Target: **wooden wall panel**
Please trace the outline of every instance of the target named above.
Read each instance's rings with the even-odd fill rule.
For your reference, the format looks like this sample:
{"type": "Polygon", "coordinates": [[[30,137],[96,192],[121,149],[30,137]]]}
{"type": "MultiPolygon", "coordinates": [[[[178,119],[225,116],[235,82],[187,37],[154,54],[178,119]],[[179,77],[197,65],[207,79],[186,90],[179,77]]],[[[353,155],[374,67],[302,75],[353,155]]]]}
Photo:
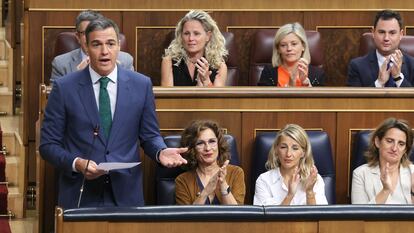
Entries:
{"type": "Polygon", "coordinates": [[[197,1],[187,0],[178,0],[174,1],[166,0],[160,0],[156,1],[148,0],[143,0],[139,1],[133,0],[125,0],[121,1],[111,0],[91,0],[87,1],[81,0],[53,1],[49,0],[31,0],[29,1],[25,1],[28,8],[46,8],[51,9],[55,8],[66,9],[72,8],[83,9],[97,8],[95,9],[192,9],[196,8],[203,9],[380,9],[384,8],[405,9],[414,8],[414,3],[402,0],[391,1],[373,0],[360,1],[356,0],[344,1],[337,0],[333,1],[328,0],[312,1],[303,0],[291,1],[278,1],[258,0],[254,1],[248,0],[229,0],[225,1],[219,0],[197,1]]]}
{"type": "Polygon", "coordinates": [[[154,86],[159,86],[161,78],[161,63],[165,48],[170,44],[167,35],[175,31],[175,27],[155,27],[148,26],[144,27],[136,27],[136,55],[135,64],[136,70],[146,75],[151,78],[154,86]]]}
{"type": "Polygon", "coordinates": [[[327,86],[346,86],[348,64],[350,60],[359,56],[359,46],[360,36],[365,32],[370,31],[370,27],[366,28],[362,27],[348,28],[346,26],[340,27],[334,27],[327,26],[325,27],[318,27],[317,29],[321,35],[322,43],[324,46],[324,69],[326,73],[327,77],[325,84],[327,86]]]}

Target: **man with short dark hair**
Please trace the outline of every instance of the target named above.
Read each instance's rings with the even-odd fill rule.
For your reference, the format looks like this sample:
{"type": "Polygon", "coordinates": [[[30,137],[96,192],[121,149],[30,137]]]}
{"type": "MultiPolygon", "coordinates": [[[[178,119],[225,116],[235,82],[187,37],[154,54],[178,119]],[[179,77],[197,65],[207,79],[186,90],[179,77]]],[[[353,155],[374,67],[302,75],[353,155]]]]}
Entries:
{"type": "MultiPolygon", "coordinates": [[[[80,48],[71,51],[57,56],[53,59],[52,64],[52,72],[50,80],[51,84],[57,79],[69,73],[79,70],[84,69],[89,63],[89,57],[86,50],[86,43],[85,30],[90,22],[97,19],[105,17],[98,12],[91,10],[86,10],[84,11],[80,12],[75,21],[76,29],[76,35],[80,48]]],[[[133,57],[129,54],[125,52],[120,51],[118,54],[117,61],[123,68],[134,70],[133,63],[133,57]]]]}
{"type": "Polygon", "coordinates": [[[59,192],[58,205],[64,208],[108,206],[139,206],[144,204],[142,185],[142,171],[139,165],[131,168],[108,171],[99,168],[98,164],[104,162],[117,162],[134,163],[140,161],[138,142],[146,154],[164,166],[171,167],[179,166],[188,162],[179,154],[186,152],[188,148],[167,148],[160,134],[155,111],[155,106],[151,80],[146,76],[120,67],[116,61],[119,50],[119,29],[112,20],[101,18],[91,22],[86,29],[86,48],[90,58],[90,63],[86,68],[80,71],[71,73],[61,79],[56,80],[49,96],[41,129],[41,137],[39,150],[42,157],[59,170],[59,192]]]}
{"type": "Polygon", "coordinates": [[[414,58],[402,52],[398,47],[403,36],[402,19],[398,12],[390,10],[384,10],[377,13],[374,22],[374,28],[372,31],[373,38],[376,49],[369,52],[367,55],[353,59],[351,61],[348,68],[348,76],[347,85],[350,86],[377,87],[410,87],[414,85],[414,58]]]}

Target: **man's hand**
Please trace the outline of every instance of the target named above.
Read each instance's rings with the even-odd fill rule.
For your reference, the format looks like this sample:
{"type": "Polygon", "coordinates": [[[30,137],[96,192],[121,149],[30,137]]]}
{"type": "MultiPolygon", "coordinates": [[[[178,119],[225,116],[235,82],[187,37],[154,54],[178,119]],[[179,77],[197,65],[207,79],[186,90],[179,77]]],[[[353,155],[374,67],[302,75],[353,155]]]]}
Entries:
{"type": "Polygon", "coordinates": [[[378,81],[381,85],[383,88],[389,79],[390,75],[392,69],[390,68],[387,69],[388,65],[388,62],[389,64],[391,60],[391,56],[390,56],[386,58],[386,59],[381,66],[379,70],[378,77],[378,81]]]}
{"type": "Polygon", "coordinates": [[[83,61],[82,59],[82,62],[77,66],[77,70],[81,70],[85,68],[89,63],[90,62],[89,57],[88,55],[83,61]]]}
{"type": "Polygon", "coordinates": [[[402,53],[398,48],[394,53],[389,56],[392,58],[390,58],[393,63],[392,67],[390,68],[391,70],[391,74],[393,78],[394,78],[398,77],[401,73],[402,62],[403,60],[403,55],[402,53]]]}
{"type": "Polygon", "coordinates": [[[89,159],[89,164],[87,159],[78,158],[75,163],[75,166],[76,170],[84,175],[86,179],[90,180],[95,179],[107,173],[107,172],[103,170],[97,169],[97,165],[94,161],[90,160],[89,159]],[[85,169],[86,167],[87,165],[87,169],[85,169]]]}
{"type": "Polygon", "coordinates": [[[187,164],[187,160],[184,159],[181,155],[181,153],[186,153],[184,152],[188,151],[188,148],[166,148],[160,152],[159,159],[160,162],[163,166],[171,168],[171,167],[175,167],[180,166],[183,164],[187,164]]]}

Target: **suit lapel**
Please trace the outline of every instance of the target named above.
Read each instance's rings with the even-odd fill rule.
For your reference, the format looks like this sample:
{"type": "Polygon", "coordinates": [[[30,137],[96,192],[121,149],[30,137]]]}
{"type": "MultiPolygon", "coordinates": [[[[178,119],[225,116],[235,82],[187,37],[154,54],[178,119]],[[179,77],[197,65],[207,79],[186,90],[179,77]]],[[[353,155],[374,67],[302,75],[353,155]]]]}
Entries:
{"type": "Polygon", "coordinates": [[[401,187],[405,198],[407,203],[411,203],[411,171],[410,167],[406,167],[400,166],[400,177],[401,187]]]}
{"type": "Polygon", "coordinates": [[[112,145],[111,144],[116,138],[118,134],[120,129],[126,126],[123,126],[122,114],[125,114],[129,111],[121,106],[132,106],[132,103],[129,103],[131,99],[130,96],[130,90],[128,84],[129,78],[130,78],[118,65],[118,72],[117,83],[118,81],[117,89],[118,87],[117,93],[117,97],[115,110],[110,134],[108,142],[108,147],[112,145]]]}
{"type": "MultiPolygon", "coordinates": [[[[98,126],[99,126],[100,122],[98,110],[96,101],[93,88],[89,71],[89,69],[85,69],[81,71],[81,76],[82,76],[79,82],[79,86],[78,93],[84,108],[85,113],[87,114],[93,126],[93,127],[98,126]]],[[[99,128],[99,134],[98,136],[102,142],[102,143],[106,144],[106,140],[104,136],[103,129],[99,128]]]]}
{"type": "Polygon", "coordinates": [[[374,193],[373,191],[374,196],[379,192],[381,191],[383,186],[382,185],[380,178],[380,169],[379,165],[375,166],[370,168],[370,173],[371,171],[372,177],[371,175],[373,182],[372,182],[374,193]]]}
{"type": "MultiPolygon", "coordinates": [[[[378,61],[376,54],[376,50],[374,50],[369,53],[369,58],[370,68],[369,70],[371,71],[370,76],[373,81],[372,83],[375,83],[376,79],[377,80],[379,72],[378,61]]],[[[375,84],[374,85],[375,87],[375,84]]]]}

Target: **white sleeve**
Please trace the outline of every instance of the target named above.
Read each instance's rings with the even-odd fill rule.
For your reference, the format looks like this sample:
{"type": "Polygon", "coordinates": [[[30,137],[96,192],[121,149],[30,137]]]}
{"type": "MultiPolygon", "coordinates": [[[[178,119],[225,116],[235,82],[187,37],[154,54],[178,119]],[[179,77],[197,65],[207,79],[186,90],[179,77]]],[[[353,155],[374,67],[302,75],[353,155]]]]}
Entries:
{"type": "Polygon", "coordinates": [[[260,175],[256,182],[255,188],[255,192],[254,196],[253,205],[278,205],[281,203],[277,203],[277,201],[274,196],[273,198],[270,188],[270,184],[269,186],[266,181],[266,177],[262,174],[263,175],[260,175]]]}
{"type": "Polygon", "coordinates": [[[325,193],[325,185],[323,180],[321,176],[318,173],[317,178],[317,180],[314,188],[316,204],[319,205],[327,205],[328,203],[325,193]]]}

